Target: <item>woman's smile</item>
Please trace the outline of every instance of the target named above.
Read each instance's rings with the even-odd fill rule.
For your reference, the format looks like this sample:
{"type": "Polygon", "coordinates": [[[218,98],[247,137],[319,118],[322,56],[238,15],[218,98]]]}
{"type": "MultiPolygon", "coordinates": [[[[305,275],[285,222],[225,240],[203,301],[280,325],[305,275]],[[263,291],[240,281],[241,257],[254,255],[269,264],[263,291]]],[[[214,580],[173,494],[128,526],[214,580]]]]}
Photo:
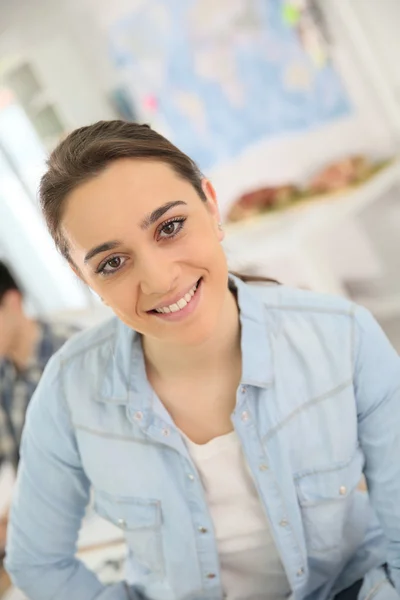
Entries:
{"type": "Polygon", "coordinates": [[[148,312],[153,315],[164,320],[174,322],[182,320],[193,314],[201,301],[201,297],[202,277],[196,283],[189,288],[187,292],[182,292],[175,297],[172,301],[166,301],[148,312]]]}

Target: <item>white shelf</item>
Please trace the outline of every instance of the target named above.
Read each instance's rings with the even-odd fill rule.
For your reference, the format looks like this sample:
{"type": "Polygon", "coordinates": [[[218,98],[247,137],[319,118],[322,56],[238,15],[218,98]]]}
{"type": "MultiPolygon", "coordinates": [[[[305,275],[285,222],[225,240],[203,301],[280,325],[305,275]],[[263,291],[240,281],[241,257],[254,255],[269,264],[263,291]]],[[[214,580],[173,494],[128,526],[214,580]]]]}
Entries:
{"type": "Polygon", "coordinates": [[[225,225],[226,238],[229,242],[242,237],[262,234],[287,235],[289,230],[303,228],[313,224],[331,226],[331,219],[338,219],[353,216],[374,202],[394,185],[400,182],[400,159],[398,159],[373,176],[367,181],[352,189],[334,194],[324,195],[308,200],[302,201],[285,210],[273,212],[238,222],[225,225]]]}
{"type": "MultiPolygon", "coordinates": [[[[328,195],[302,202],[284,211],[272,213],[226,226],[226,235],[224,246],[230,267],[237,270],[244,270],[248,264],[256,267],[259,272],[267,273],[290,285],[302,285],[323,292],[346,295],[342,282],[342,274],[333,267],[332,257],[328,257],[323,249],[327,240],[332,238],[369,206],[385,197],[388,192],[396,186],[400,187],[400,161],[396,160],[376,174],[366,182],[346,192],[328,195]],[[289,280],[280,277],[280,268],[281,264],[289,265],[287,272],[291,271],[289,280]]],[[[363,270],[363,261],[359,259],[360,265],[360,274],[367,271],[368,263],[367,258],[363,270]]]]}

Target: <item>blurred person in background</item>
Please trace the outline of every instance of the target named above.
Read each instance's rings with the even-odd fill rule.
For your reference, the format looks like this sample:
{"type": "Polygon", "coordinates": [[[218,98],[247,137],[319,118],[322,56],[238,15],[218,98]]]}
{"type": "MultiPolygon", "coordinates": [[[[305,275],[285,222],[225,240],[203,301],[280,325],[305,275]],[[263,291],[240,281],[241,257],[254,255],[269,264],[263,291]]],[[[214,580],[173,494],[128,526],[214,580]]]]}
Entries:
{"type": "MultiPolygon", "coordinates": [[[[17,470],[19,459],[19,451],[22,431],[29,402],[38,384],[48,360],[78,328],[73,326],[33,319],[26,314],[23,304],[24,300],[23,295],[10,270],[4,262],[0,261],[0,467],[8,462],[17,470]]],[[[0,517],[0,553],[4,552],[7,523],[7,514],[0,517]]]]}
{"type": "Polygon", "coordinates": [[[24,433],[18,481],[11,514],[6,564],[14,582],[33,600],[186,600],[276,600],[291,597],[295,600],[399,599],[400,588],[400,359],[369,312],[345,299],[274,285],[251,284],[229,272],[221,243],[224,237],[214,188],[188,156],[147,126],[111,120],[75,130],[52,152],[40,189],[41,204],[51,235],[74,271],[111,307],[117,318],[75,337],[52,359],[32,401],[24,433]],[[125,532],[128,548],[126,580],[106,587],[75,557],[78,531],[92,488],[97,512],[125,532]],[[357,489],[364,473],[369,493],[357,489]]]}

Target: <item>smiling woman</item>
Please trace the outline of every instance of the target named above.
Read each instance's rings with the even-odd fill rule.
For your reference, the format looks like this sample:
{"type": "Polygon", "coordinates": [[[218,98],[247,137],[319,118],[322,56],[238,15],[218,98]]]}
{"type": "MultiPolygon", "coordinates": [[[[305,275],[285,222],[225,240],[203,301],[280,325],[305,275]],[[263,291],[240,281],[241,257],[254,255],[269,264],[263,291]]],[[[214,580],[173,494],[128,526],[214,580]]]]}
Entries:
{"type": "Polygon", "coordinates": [[[9,533],[7,566],[16,584],[33,600],[121,600],[149,598],[156,600],[280,600],[292,594],[295,600],[352,600],[356,597],[393,600],[400,590],[400,360],[369,313],[345,300],[277,286],[250,286],[229,272],[221,243],[223,236],[215,190],[189,157],[148,126],[111,120],[75,130],[51,155],[40,188],[41,206],[53,239],[75,273],[113,309],[116,318],[71,340],[51,362],[31,404],[23,440],[22,456],[9,533]],[[105,588],[75,557],[76,538],[92,488],[97,512],[124,531],[129,549],[126,581],[105,588]],[[357,490],[363,472],[372,496],[357,490]]]}
{"type": "MultiPolygon", "coordinates": [[[[64,253],[75,271],[113,310],[128,326],[144,335],[164,342],[183,343],[198,343],[209,339],[212,332],[220,328],[231,328],[231,321],[236,318],[235,302],[227,287],[228,274],[225,256],[220,244],[223,234],[218,225],[219,219],[215,193],[210,182],[204,179],[200,182],[203,200],[199,202],[199,196],[192,184],[174,171],[168,164],[157,160],[124,158],[106,165],[101,173],[88,179],[69,192],[67,201],[63,207],[61,226],[56,233],[64,253]],[[202,310],[191,317],[197,301],[183,307],[177,305],[192,288],[196,291],[196,299],[201,297],[202,310]],[[173,306],[167,316],[156,308],[173,306]],[[182,322],[182,327],[177,327],[177,321],[182,322]],[[173,320],[175,328],[168,326],[173,320]]],[[[44,179],[42,187],[43,207],[47,197],[44,179]]],[[[49,182],[52,195],[56,188],[49,182]]]]}

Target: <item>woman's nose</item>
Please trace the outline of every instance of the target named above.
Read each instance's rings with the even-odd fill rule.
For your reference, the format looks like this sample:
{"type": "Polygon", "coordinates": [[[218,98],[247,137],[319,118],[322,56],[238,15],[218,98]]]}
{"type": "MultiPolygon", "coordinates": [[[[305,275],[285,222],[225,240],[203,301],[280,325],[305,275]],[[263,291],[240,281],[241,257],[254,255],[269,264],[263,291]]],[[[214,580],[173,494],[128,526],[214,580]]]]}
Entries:
{"type": "Polygon", "coordinates": [[[153,258],[142,262],[140,274],[140,287],[143,294],[148,295],[156,294],[161,295],[168,293],[172,289],[173,289],[178,278],[178,270],[177,265],[168,261],[162,261],[158,258],[153,258]]]}

